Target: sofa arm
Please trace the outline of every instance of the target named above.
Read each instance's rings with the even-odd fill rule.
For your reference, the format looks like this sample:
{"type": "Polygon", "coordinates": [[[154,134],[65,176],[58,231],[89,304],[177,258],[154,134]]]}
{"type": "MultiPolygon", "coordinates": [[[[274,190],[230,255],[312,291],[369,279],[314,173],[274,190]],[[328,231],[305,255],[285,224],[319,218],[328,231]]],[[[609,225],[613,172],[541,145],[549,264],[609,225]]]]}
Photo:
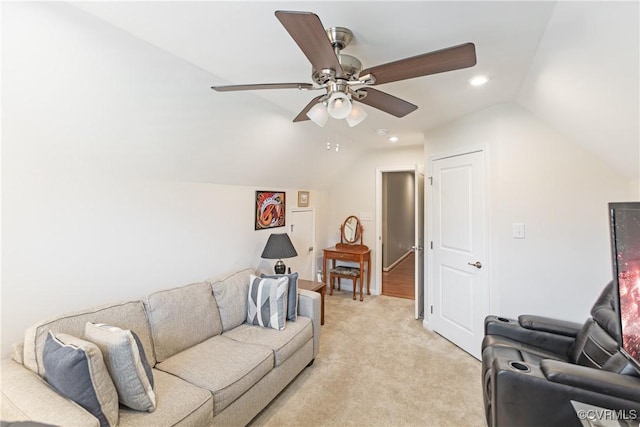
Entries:
{"type": "Polygon", "coordinates": [[[632,401],[640,403],[640,378],[616,373],[553,360],[542,360],[540,365],[541,369],[545,376],[549,381],[598,393],[616,396],[632,401]]]}
{"type": "Polygon", "coordinates": [[[314,359],[317,355],[319,350],[321,323],[321,296],[319,293],[303,289],[298,289],[298,315],[311,318],[313,329],[314,351],[314,359]]]}
{"type": "Polygon", "coordinates": [[[71,425],[76,426],[100,427],[99,420],[75,403],[57,393],[41,378],[36,374],[12,360],[2,360],[1,368],[2,372],[1,395],[1,407],[0,412],[3,421],[31,421],[61,426],[71,425]]]}

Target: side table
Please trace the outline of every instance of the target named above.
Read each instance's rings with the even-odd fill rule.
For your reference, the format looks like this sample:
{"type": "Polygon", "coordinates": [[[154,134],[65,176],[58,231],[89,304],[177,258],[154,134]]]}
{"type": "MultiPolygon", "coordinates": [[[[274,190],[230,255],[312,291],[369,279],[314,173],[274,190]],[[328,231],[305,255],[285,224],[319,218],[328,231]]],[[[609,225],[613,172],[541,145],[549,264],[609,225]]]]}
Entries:
{"type": "Polygon", "coordinates": [[[324,325],[324,315],[325,299],[325,295],[326,285],[321,282],[312,281],[308,280],[298,279],[298,288],[312,291],[317,292],[321,294],[321,325],[324,325]]]}

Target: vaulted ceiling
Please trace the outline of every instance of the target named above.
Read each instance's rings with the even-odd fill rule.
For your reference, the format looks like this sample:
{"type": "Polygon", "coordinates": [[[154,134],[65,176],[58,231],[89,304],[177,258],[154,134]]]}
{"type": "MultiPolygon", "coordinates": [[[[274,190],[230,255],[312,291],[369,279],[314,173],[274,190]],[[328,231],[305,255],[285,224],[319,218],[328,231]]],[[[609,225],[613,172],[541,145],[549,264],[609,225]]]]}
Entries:
{"type": "MultiPolygon", "coordinates": [[[[310,121],[290,125],[309,132],[320,146],[329,140],[341,142],[355,151],[388,147],[388,141],[375,133],[382,128],[401,138],[398,144],[422,144],[429,129],[498,103],[517,102],[631,178],[637,180],[640,161],[638,151],[639,47],[638,2],[556,2],[417,1],[413,2],[369,1],[327,2],[302,1],[294,2],[175,1],[171,2],[78,2],[73,5],[209,73],[212,85],[254,83],[311,82],[311,67],[303,54],[273,14],[277,10],[302,10],[317,13],[325,27],[344,26],[354,31],[354,39],[344,52],[357,57],[367,67],[467,42],[475,43],[478,61],[475,67],[378,86],[381,90],[418,105],[418,110],[400,119],[366,106],[368,117],[358,127],[348,128],[344,121],[331,120],[322,130],[310,121]],[[471,87],[467,80],[478,74],[488,75],[490,82],[482,87],[471,87]]],[[[317,93],[294,90],[268,90],[245,93],[217,93],[203,86],[202,90],[221,108],[244,116],[248,99],[275,109],[268,113],[290,122],[317,93]]],[[[247,126],[265,126],[264,120],[252,115],[245,120],[247,126]]]]}

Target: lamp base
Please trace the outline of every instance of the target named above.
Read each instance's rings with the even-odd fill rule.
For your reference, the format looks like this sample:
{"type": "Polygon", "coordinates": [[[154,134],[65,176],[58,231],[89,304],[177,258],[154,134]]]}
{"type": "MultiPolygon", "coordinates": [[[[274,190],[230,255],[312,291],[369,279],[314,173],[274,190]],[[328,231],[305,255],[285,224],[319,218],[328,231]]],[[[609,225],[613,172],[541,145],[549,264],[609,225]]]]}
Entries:
{"type": "Polygon", "coordinates": [[[281,259],[277,261],[274,267],[274,270],[276,274],[284,274],[286,270],[286,267],[283,261],[281,259]]]}

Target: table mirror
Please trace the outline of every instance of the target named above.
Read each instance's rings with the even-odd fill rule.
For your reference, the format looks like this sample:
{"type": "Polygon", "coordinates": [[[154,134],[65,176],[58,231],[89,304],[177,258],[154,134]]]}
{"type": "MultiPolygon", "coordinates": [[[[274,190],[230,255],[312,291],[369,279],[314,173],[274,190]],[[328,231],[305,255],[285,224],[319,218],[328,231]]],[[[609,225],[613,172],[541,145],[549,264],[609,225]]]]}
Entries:
{"type": "Polygon", "coordinates": [[[342,243],[354,244],[361,239],[361,225],[358,217],[352,215],[347,217],[341,227],[341,237],[342,243]]]}

